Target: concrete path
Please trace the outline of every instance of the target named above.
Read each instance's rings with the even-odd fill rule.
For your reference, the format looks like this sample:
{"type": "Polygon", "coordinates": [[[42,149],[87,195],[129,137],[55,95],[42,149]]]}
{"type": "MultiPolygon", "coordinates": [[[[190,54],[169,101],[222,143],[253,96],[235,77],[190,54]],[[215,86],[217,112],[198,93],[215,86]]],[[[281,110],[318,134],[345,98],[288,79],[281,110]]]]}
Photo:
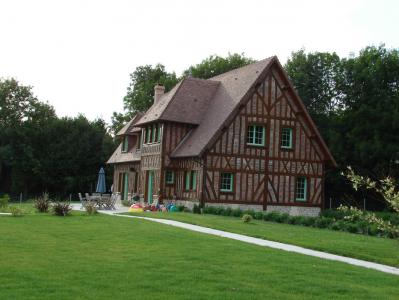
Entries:
{"type": "MultiPolygon", "coordinates": [[[[111,211],[104,210],[98,211],[101,213],[121,217],[141,219],[182,228],[193,231],[212,235],[227,238],[261,246],[277,249],[285,251],[298,253],[319,258],[336,261],[367,268],[399,276],[399,268],[357,259],[341,256],[319,251],[309,249],[293,245],[276,242],[228,232],[190,224],[172,220],[126,215],[120,215],[119,213],[128,211],[128,207],[118,207],[117,210],[111,211]]],[[[79,208],[76,210],[80,210],[80,206],[79,208]]]]}

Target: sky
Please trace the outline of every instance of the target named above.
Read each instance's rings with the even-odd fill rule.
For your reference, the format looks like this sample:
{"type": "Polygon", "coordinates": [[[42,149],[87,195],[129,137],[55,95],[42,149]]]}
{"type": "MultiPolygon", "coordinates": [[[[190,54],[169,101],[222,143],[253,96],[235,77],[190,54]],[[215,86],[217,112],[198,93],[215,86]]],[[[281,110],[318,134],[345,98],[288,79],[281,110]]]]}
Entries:
{"type": "Polygon", "coordinates": [[[72,0],[32,1],[0,0],[0,77],[5,78],[15,77],[21,84],[32,86],[34,94],[42,101],[47,102],[55,108],[58,115],[74,117],[81,113],[91,120],[102,118],[109,123],[113,112],[123,112],[123,98],[130,80],[129,75],[139,65],[163,63],[168,71],[181,75],[182,71],[212,54],[225,56],[229,53],[242,53],[254,59],[261,59],[274,55],[284,64],[292,52],[304,48],[307,52],[318,51],[335,52],[342,57],[347,57],[367,46],[384,44],[389,48],[399,48],[399,1],[376,0],[372,1],[351,0],[341,1],[312,1],[308,0],[296,1],[281,0],[269,1],[242,0],[160,1],[151,0],[135,1],[114,0],[110,1],[72,0]]]}

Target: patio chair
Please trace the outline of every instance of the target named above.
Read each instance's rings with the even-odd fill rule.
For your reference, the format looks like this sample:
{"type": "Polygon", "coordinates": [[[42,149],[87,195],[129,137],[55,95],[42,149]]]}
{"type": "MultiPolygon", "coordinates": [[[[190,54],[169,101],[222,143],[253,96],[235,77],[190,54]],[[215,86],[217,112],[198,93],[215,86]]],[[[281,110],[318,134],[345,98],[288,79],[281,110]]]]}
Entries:
{"type": "Polygon", "coordinates": [[[109,209],[114,210],[116,210],[116,207],[115,206],[119,196],[118,194],[112,194],[110,198],[110,204],[109,209]]]}
{"type": "Polygon", "coordinates": [[[111,206],[111,200],[112,196],[109,194],[103,194],[101,197],[101,205],[106,209],[112,209],[110,208],[111,206]]]}
{"type": "Polygon", "coordinates": [[[82,210],[85,206],[87,202],[87,199],[81,196],[83,195],[80,193],[78,193],[79,199],[81,204],[81,208],[82,210]]]}
{"type": "Polygon", "coordinates": [[[85,193],[86,202],[87,201],[91,201],[91,198],[89,194],[87,193],[85,193]]]}

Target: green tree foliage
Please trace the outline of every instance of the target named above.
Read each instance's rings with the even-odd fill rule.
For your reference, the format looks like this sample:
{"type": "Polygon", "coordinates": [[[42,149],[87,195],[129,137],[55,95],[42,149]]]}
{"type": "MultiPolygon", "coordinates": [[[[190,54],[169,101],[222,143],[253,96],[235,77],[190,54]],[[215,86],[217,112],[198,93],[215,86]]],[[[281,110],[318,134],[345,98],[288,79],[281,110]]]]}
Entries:
{"type": "Polygon", "coordinates": [[[308,110],[312,116],[322,114],[327,114],[335,112],[343,108],[342,96],[343,97],[340,87],[343,75],[343,70],[341,60],[336,53],[321,53],[323,52],[307,53],[303,49],[292,53],[291,57],[286,63],[285,68],[308,110]]]}
{"type": "Polygon", "coordinates": [[[293,53],[286,66],[287,71],[299,94],[309,110],[338,163],[340,168],[334,172],[329,173],[326,191],[341,197],[351,193],[351,189],[343,184],[343,178],[338,173],[350,165],[362,173],[375,179],[389,176],[399,179],[399,52],[395,49],[386,49],[383,45],[378,47],[368,47],[360,51],[359,55],[354,57],[341,59],[334,53],[306,53],[302,50],[293,53]]]}
{"type": "Polygon", "coordinates": [[[175,73],[168,73],[163,65],[157,64],[155,67],[148,65],[137,67],[135,71],[130,74],[131,81],[127,89],[127,95],[123,98],[125,111],[126,110],[131,113],[142,112],[146,111],[153,103],[154,87],[157,83],[165,86],[165,90],[169,91],[173,86],[177,84],[178,80],[175,73]]]}
{"type": "Polygon", "coordinates": [[[226,57],[221,57],[216,55],[212,55],[205,59],[200,63],[196,65],[190,67],[184,71],[183,75],[184,77],[191,76],[197,78],[207,79],[229,71],[249,64],[255,62],[253,59],[245,57],[244,53],[240,54],[234,53],[235,54],[230,54],[226,57]]]}
{"type": "Polygon", "coordinates": [[[82,116],[75,118],[57,118],[53,108],[49,105],[41,102],[32,94],[31,87],[23,86],[13,79],[0,80],[0,165],[1,191],[8,191],[16,193],[22,192],[26,194],[40,193],[46,191],[60,196],[79,191],[88,191],[95,182],[99,168],[111,154],[114,147],[113,140],[106,130],[106,124],[101,119],[91,122],[82,116]]]}

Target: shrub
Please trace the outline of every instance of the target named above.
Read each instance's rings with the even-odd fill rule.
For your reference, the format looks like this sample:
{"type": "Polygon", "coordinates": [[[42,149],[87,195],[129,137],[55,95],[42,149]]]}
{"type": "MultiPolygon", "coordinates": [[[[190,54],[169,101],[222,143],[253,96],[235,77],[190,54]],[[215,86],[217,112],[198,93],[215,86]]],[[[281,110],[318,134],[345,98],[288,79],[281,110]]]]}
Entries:
{"type": "Polygon", "coordinates": [[[237,208],[238,209],[233,209],[231,215],[235,217],[242,217],[243,213],[241,209],[237,208]]]}
{"type": "Polygon", "coordinates": [[[245,223],[247,223],[251,222],[253,218],[252,216],[248,214],[244,214],[242,217],[242,221],[245,223]]]}
{"type": "Polygon", "coordinates": [[[248,214],[252,216],[253,219],[255,215],[255,211],[251,209],[250,209],[248,210],[243,211],[243,214],[248,214]]]}
{"type": "Polygon", "coordinates": [[[183,212],[189,213],[192,212],[189,208],[185,207],[184,206],[183,212]]]}
{"type": "Polygon", "coordinates": [[[307,226],[314,226],[314,224],[316,220],[316,218],[314,217],[304,217],[304,219],[302,225],[307,226]]]}
{"type": "Polygon", "coordinates": [[[6,208],[8,205],[10,199],[8,194],[4,194],[0,199],[0,208],[6,208]]]}
{"type": "Polygon", "coordinates": [[[322,211],[320,216],[321,216],[338,220],[343,219],[345,217],[345,213],[342,211],[334,209],[326,209],[322,211]]]}
{"type": "Polygon", "coordinates": [[[97,213],[96,203],[94,201],[90,201],[86,203],[85,208],[87,214],[89,215],[93,215],[97,213]]]}
{"type": "Polygon", "coordinates": [[[263,220],[268,221],[277,222],[278,217],[279,219],[280,214],[279,212],[274,211],[264,214],[263,220]]]}
{"type": "Polygon", "coordinates": [[[330,227],[332,230],[336,230],[337,231],[341,230],[340,226],[338,222],[333,222],[335,223],[332,223],[330,227]]]}
{"type": "Polygon", "coordinates": [[[63,202],[58,202],[54,203],[52,208],[55,215],[60,216],[65,216],[69,215],[72,209],[69,203],[63,202]]]}
{"type": "Polygon", "coordinates": [[[36,198],[34,201],[34,206],[38,212],[43,213],[47,213],[50,207],[50,203],[48,194],[46,193],[44,193],[42,197],[36,198]]]}
{"type": "Polygon", "coordinates": [[[128,207],[130,207],[133,203],[133,201],[129,200],[122,200],[121,202],[123,206],[128,207]]]}
{"type": "Polygon", "coordinates": [[[279,214],[276,220],[279,223],[287,223],[289,218],[290,217],[288,213],[281,213],[283,214],[279,214]]]}
{"type": "Polygon", "coordinates": [[[232,209],[229,207],[228,207],[222,211],[221,214],[221,215],[226,216],[230,216],[232,212],[232,209]]]}
{"type": "Polygon", "coordinates": [[[178,205],[176,206],[178,211],[179,212],[183,212],[185,208],[185,206],[183,205],[178,205]]]}
{"type": "Polygon", "coordinates": [[[259,212],[255,212],[254,217],[254,219],[258,220],[262,220],[263,218],[263,212],[257,211],[259,212]]]}
{"type": "Polygon", "coordinates": [[[21,208],[13,206],[10,207],[10,211],[12,215],[12,216],[17,217],[23,216],[23,210],[21,208]]]}
{"type": "Polygon", "coordinates": [[[322,228],[326,228],[330,226],[333,222],[333,219],[325,217],[318,217],[320,218],[316,218],[314,225],[315,227],[322,228]]]}
{"type": "Polygon", "coordinates": [[[199,205],[195,204],[194,203],[193,209],[193,213],[196,214],[201,214],[201,209],[199,205]]]}
{"type": "Polygon", "coordinates": [[[306,217],[302,216],[291,216],[290,218],[289,216],[288,223],[295,225],[304,225],[304,224],[306,217]]]}
{"type": "Polygon", "coordinates": [[[357,233],[359,231],[358,226],[358,224],[354,223],[347,223],[346,226],[346,230],[351,233],[357,233]]]}
{"type": "Polygon", "coordinates": [[[224,210],[224,208],[222,207],[216,207],[215,214],[219,215],[223,215],[222,214],[224,210]]]}

